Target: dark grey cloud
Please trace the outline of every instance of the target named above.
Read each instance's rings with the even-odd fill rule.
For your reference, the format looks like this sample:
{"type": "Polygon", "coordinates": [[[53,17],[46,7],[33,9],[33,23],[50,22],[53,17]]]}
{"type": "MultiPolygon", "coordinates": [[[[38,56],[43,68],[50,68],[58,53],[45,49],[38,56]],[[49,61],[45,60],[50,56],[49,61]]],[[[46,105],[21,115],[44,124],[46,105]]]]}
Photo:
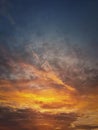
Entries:
{"type": "Polygon", "coordinates": [[[77,117],[78,116],[72,113],[68,114],[64,114],[52,115],[37,113],[32,110],[28,109],[21,109],[14,111],[12,109],[4,107],[0,107],[0,129],[9,130],[14,130],[12,129],[18,130],[16,129],[23,130],[29,130],[27,129],[32,130],[47,129],[52,130],[56,128],[60,128],[61,130],[65,129],[72,130],[74,129],[70,128],[70,124],[74,121],[75,121],[77,117]]]}

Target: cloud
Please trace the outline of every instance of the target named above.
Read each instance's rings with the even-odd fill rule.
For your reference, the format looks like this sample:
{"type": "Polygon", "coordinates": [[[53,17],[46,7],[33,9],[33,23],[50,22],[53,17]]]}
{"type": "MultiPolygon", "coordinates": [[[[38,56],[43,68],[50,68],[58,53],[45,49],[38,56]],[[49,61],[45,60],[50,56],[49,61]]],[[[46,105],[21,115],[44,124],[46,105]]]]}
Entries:
{"type": "Polygon", "coordinates": [[[0,128],[5,130],[11,130],[15,129],[16,130],[16,129],[23,130],[34,130],[32,129],[37,130],[35,129],[40,130],[47,129],[51,130],[56,128],[65,129],[69,129],[67,130],[71,129],[69,127],[72,122],[76,120],[77,117],[78,116],[72,113],[68,114],[59,114],[55,115],[43,114],[35,112],[30,109],[20,109],[16,111],[14,111],[10,108],[2,107],[0,107],[0,128]]]}

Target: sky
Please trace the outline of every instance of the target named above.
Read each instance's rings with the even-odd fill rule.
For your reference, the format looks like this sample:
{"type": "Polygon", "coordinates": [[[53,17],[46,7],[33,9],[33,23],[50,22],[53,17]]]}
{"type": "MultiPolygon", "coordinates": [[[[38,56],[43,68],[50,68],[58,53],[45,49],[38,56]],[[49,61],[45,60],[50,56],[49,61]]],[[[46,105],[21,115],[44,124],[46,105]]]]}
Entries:
{"type": "Polygon", "coordinates": [[[22,130],[42,130],[47,129],[51,130],[58,129],[63,130],[94,129],[98,129],[98,102],[97,104],[98,96],[98,59],[97,61],[98,53],[98,1],[96,0],[38,0],[0,0],[0,112],[2,115],[0,118],[0,129],[3,130],[21,129],[22,130]],[[31,124],[35,121],[35,125],[31,124]],[[17,123],[17,127],[13,125],[17,123]],[[9,114],[11,118],[8,117],[9,114]]]}

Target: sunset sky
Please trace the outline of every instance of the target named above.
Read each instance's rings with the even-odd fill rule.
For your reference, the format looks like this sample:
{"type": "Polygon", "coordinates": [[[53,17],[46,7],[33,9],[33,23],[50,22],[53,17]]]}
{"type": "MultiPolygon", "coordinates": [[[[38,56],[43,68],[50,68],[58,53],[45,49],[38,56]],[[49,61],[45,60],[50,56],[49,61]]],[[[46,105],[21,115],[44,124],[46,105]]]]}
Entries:
{"type": "Polygon", "coordinates": [[[0,130],[59,130],[98,130],[98,59],[98,0],[0,0],[0,130]]]}

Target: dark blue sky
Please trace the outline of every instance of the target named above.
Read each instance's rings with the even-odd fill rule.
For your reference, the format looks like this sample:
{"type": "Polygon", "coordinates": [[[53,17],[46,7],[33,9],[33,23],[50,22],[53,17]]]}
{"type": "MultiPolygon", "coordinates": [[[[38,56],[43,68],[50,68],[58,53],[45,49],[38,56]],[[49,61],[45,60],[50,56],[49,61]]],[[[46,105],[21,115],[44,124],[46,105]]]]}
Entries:
{"type": "Polygon", "coordinates": [[[48,1],[43,0],[1,0],[0,5],[1,5],[0,14],[0,32],[13,33],[18,32],[14,29],[16,28],[20,28],[20,30],[26,31],[28,30],[29,32],[35,30],[39,31],[40,33],[44,32],[47,33],[49,29],[51,33],[54,30],[64,34],[70,35],[75,39],[81,41],[82,39],[83,43],[85,40],[97,39],[98,29],[98,1],[96,0],[73,0],[47,0],[48,1]]]}
{"type": "Polygon", "coordinates": [[[97,59],[98,39],[98,1],[96,0],[44,0],[1,0],[0,3],[0,44],[3,43],[4,45],[3,41],[7,42],[8,44],[12,46],[17,43],[18,47],[20,46],[20,43],[27,43],[28,44],[32,42],[33,43],[31,44],[36,43],[38,47],[39,42],[47,42],[51,44],[52,43],[56,42],[60,45],[62,41],[68,44],[68,43],[73,44],[71,45],[77,44],[81,47],[83,47],[85,51],[90,58],[97,59]],[[10,38],[15,39],[14,42],[10,38]]]}

